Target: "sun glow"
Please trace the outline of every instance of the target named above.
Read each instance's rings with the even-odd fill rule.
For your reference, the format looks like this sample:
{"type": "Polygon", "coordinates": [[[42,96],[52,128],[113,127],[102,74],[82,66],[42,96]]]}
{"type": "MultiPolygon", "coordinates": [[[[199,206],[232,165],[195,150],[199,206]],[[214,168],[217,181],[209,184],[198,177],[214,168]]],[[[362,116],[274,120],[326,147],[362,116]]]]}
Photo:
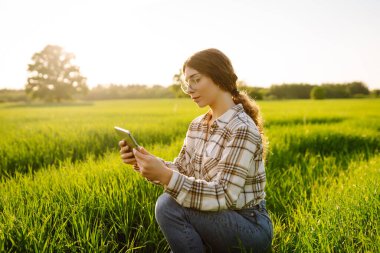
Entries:
{"type": "Polygon", "coordinates": [[[55,44],[76,55],[76,63],[87,78],[90,87],[100,84],[154,84],[169,85],[185,59],[196,51],[214,46],[226,53],[231,59],[239,78],[250,85],[265,86],[287,82],[305,82],[310,83],[364,81],[371,88],[380,88],[380,77],[377,73],[378,67],[380,35],[376,28],[380,26],[380,20],[375,10],[380,11],[380,4],[372,1],[371,6],[354,2],[345,2],[345,9],[341,8],[342,1],[337,0],[325,2],[304,1],[264,2],[243,0],[239,1],[224,0],[220,1],[173,1],[166,0],[122,1],[113,0],[107,1],[47,1],[43,0],[29,1],[16,0],[0,2],[0,25],[4,34],[0,51],[0,87],[22,88],[26,82],[27,74],[26,69],[32,55],[41,50],[48,44],[55,44]]]}

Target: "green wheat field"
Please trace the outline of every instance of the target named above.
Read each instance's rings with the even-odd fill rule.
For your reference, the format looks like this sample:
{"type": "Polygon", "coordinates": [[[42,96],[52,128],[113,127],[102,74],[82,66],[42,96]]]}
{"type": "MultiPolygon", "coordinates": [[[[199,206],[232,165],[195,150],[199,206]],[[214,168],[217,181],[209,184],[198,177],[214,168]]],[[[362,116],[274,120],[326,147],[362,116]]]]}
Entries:
{"type": "MultiPolygon", "coordinates": [[[[118,138],[112,127],[117,125],[131,130],[140,144],[153,154],[167,160],[173,160],[180,150],[188,125],[193,118],[206,112],[208,108],[200,109],[188,99],[161,99],[157,100],[123,100],[75,103],[52,105],[37,104],[31,105],[5,103],[0,105],[0,252],[168,252],[169,248],[155,221],[154,214],[155,199],[163,192],[162,187],[150,184],[119,159],[118,138]]],[[[380,252],[380,99],[351,99],[347,100],[325,100],[259,101],[265,121],[265,130],[269,144],[266,166],[267,176],[267,206],[274,223],[274,238],[272,248],[273,252],[380,252]]]]}

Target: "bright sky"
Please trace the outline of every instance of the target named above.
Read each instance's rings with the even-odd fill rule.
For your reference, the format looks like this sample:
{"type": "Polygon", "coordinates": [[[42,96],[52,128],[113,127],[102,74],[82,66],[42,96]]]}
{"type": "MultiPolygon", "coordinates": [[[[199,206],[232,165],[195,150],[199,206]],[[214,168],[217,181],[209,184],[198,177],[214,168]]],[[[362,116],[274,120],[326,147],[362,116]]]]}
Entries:
{"type": "Polygon", "coordinates": [[[267,87],[273,84],[300,82],[319,84],[326,82],[340,82],[363,81],[372,89],[380,87],[380,1],[375,0],[190,0],[50,0],[0,0],[0,88],[23,88],[27,78],[27,65],[34,53],[40,51],[48,44],[55,44],[76,55],[76,63],[81,69],[82,74],[87,77],[89,86],[93,87],[99,84],[156,84],[167,85],[171,84],[173,75],[180,69],[184,60],[194,52],[211,47],[218,48],[230,57],[239,79],[246,81],[249,85],[267,87]]]}

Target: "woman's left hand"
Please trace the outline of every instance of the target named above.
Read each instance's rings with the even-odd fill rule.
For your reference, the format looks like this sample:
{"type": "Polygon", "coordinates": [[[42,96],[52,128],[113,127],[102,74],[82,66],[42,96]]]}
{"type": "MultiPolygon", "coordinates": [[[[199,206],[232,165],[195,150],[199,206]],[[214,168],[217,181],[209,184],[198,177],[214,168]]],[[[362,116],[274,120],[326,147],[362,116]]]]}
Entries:
{"type": "Polygon", "coordinates": [[[142,147],[138,150],[133,148],[133,153],[136,159],[138,167],[140,168],[141,175],[151,181],[158,181],[164,185],[168,185],[172,175],[172,170],[167,167],[163,162],[163,161],[151,154],[142,147]]]}

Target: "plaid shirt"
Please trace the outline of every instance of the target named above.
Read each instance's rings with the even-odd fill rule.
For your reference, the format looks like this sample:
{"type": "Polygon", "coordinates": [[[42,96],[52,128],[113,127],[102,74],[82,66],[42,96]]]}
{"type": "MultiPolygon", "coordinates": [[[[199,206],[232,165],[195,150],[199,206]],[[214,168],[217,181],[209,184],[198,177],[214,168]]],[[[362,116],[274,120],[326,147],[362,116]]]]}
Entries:
{"type": "Polygon", "coordinates": [[[246,114],[242,105],[238,103],[213,122],[209,131],[208,124],[211,117],[211,111],[194,119],[189,126],[183,146],[177,158],[172,162],[165,162],[167,166],[173,170],[173,175],[165,190],[182,206],[205,211],[214,211],[226,209],[240,209],[257,204],[266,197],[264,190],[266,179],[264,164],[261,157],[263,152],[261,136],[253,120],[246,114]]]}

